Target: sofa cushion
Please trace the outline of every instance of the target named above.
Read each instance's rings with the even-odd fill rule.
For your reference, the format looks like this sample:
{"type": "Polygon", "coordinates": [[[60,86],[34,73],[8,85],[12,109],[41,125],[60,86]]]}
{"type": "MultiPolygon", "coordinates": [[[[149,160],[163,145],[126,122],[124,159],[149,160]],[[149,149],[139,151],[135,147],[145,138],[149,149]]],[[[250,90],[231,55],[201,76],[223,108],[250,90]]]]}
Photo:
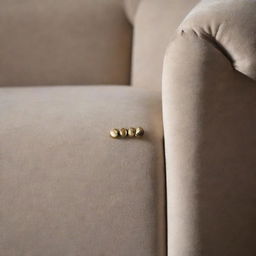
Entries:
{"type": "Polygon", "coordinates": [[[164,55],[168,44],[174,35],[176,29],[187,14],[195,5],[199,0],[142,0],[139,6],[135,17],[134,28],[133,53],[132,74],[132,82],[136,87],[149,88],[161,90],[161,86],[164,55]]]}
{"type": "Polygon", "coordinates": [[[131,23],[132,24],[133,24],[137,11],[139,5],[141,1],[142,0],[124,0],[125,11],[129,20],[131,23]]]}
{"type": "Polygon", "coordinates": [[[130,76],[131,42],[132,30],[125,14],[122,1],[118,0],[110,0],[106,1],[100,0],[29,0],[25,1],[17,0],[1,0],[0,17],[0,86],[41,85],[94,84],[129,84],[130,76]]]}
{"type": "Polygon", "coordinates": [[[9,256],[25,255],[38,256],[57,256],[84,255],[97,256],[101,255],[146,256],[165,255],[165,215],[164,210],[165,198],[164,187],[163,138],[161,114],[161,101],[158,95],[134,88],[124,87],[68,86],[64,87],[40,87],[0,88],[0,175],[1,179],[0,192],[0,255],[9,256]],[[112,139],[109,135],[109,129],[142,125],[146,133],[142,139],[112,139]]]}

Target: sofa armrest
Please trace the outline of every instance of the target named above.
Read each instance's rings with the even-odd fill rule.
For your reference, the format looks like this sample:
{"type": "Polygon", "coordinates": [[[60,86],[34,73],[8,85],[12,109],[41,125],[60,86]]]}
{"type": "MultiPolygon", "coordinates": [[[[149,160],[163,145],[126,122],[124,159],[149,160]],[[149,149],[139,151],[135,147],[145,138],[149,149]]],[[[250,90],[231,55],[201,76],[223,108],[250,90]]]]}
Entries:
{"type": "Polygon", "coordinates": [[[251,27],[255,36],[255,18],[251,14],[256,11],[256,1],[208,1],[204,1],[192,11],[179,28],[176,36],[169,46],[165,58],[163,76],[163,110],[165,141],[167,177],[168,231],[168,256],[193,256],[204,255],[211,256],[222,255],[229,256],[256,255],[255,235],[256,196],[256,114],[255,51],[252,46],[256,39],[248,28],[251,27]],[[245,22],[248,26],[247,34],[241,29],[245,22]],[[218,25],[218,21],[226,20],[218,25]]]}

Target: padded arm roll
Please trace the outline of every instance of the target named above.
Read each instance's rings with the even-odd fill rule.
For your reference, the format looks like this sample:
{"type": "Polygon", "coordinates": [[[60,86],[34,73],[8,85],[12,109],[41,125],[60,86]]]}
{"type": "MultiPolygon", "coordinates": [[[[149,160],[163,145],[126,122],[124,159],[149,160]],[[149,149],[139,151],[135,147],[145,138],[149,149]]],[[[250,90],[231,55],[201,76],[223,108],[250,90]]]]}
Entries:
{"type": "MultiPolygon", "coordinates": [[[[164,64],[163,81],[163,107],[165,139],[167,176],[168,218],[168,256],[214,256],[218,255],[233,256],[251,256],[256,255],[256,246],[255,242],[256,232],[256,120],[256,84],[253,79],[255,67],[250,59],[253,55],[243,55],[244,62],[251,63],[250,68],[246,69],[239,60],[242,55],[238,52],[231,52],[241,72],[237,71],[230,58],[230,50],[226,50],[223,41],[219,42],[208,35],[202,27],[195,22],[197,10],[208,11],[208,22],[204,13],[207,31],[214,31],[216,16],[211,16],[211,9],[218,13],[212,2],[221,3],[221,1],[208,1],[211,8],[199,6],[192,12],[192,20],[188,17],[181,26],[176,37],[170,45],[167,51],[164,64]]],[[[229,46],[240,38],[236,33],[238,29],[233,29],[231,21],[228,32],[229,46]]],[[[250,45],[250,37],[245,37],[244,45],[250,45]]],[[[236,1],[222,1],[231,5],[236,1]]],[[[249,2],[247,12],[253,6],[249,2]]],[[[246,19],[237,13],[237,18],[246,19]]],[[[243,45],[239,45],[241,53],[243,45]]],[[[225,25],[221,27],[226,29],[225,25]]]]}

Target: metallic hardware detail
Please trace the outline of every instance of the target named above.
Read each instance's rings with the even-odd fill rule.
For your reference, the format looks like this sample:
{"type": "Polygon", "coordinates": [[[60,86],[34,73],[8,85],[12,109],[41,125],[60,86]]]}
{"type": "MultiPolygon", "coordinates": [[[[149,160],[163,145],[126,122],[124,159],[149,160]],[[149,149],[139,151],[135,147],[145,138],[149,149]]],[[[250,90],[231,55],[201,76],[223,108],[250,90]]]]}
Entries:
{"type": "Polygon", "coordinates": [[[110,132],[110,136],[113,138],[118,138],[120,136],[119,131],[118,129],[114,128],[115,129],[111,129],[110,132]]]}
{"type": "Polygon", "coordinates": [[[139,128],[136,128],[135,136],[138,137],[142,137],[144,134],[144,129],[141,127],[137,127],[139,128]]]}
{"type": "Polygon", "coordinates": [[[128,136],[130,137],[134,137],[136,132],[136,129],[132,127],[131,126],[128,130],[128,136]]]}
{"type": "Polygon", "coordinates": [[[130,127],[129,129],[123,128],[120,129],[114,128],[110,130],[110,135],[111,137],[116,139],[117,138],[122,138],[131,137],[129,138],[138,137],[142,137],[144,134],[144,129],[141,127],[136,128],[130,127]]]}
{"type": "Polygon", "coordinates": [[[125,128],[121,128],[119,131],[120,136],[122,137],[126,137],[128,133],[127,129],[125,128]]]}

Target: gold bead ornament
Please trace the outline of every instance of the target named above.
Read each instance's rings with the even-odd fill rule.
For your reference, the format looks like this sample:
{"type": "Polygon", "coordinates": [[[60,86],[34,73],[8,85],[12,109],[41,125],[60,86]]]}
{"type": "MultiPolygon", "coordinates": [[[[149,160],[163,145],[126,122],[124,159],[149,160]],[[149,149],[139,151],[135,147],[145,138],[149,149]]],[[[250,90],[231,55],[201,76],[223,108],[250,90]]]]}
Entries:
{"type": "Polygon", "coordinates": [[[110,136],[113,138],[118,138],[120,134],[119,135],[119,130],[115,128],[111,130],[110,131],[110,136]]]}
{"type": "Polygon", "coordinates": [[[142,137],[144,134],[144,129],[141,127],[136,128],[130,127],[129,129],[123,128],[119,129],[115,128],[110,130],[110,136],[113,138],[122,138],[131,137],[129,138],[138,137],[142,137]]]}
{"type": "Polygon", "coordinates": [[[125,128],[121,128],[119,131],[120,136],[122,137],[126,137],[128,133],[127,129],[125,128]]]}
{"type": "Polygon", "coordinates": [[[128,136],[130,137],[134,137],[136,132],[136,129],[132,127],[128,129],[128,136]]]}
{"type": "Polygon", "coordinates": [[[144,134],[144,129],[141,127],[137,127],[139,128],[136,128],[135,136],[138,137],[142,137],[144,134]]]}

